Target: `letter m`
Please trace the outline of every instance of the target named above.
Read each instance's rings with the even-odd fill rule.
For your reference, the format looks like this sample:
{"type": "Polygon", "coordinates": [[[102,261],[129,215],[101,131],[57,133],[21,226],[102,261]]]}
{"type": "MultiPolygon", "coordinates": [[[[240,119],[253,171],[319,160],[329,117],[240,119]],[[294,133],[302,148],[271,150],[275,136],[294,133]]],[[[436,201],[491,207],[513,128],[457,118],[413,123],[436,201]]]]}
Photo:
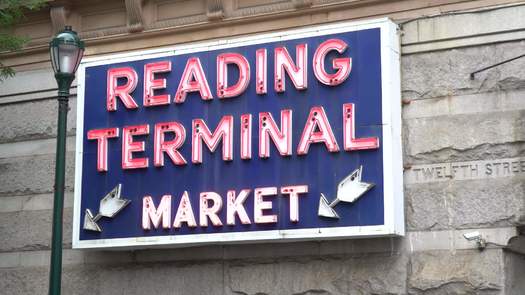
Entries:
{"type": "Polygon", "coordinates": [[[151,196],[144,196],[143,201],[142,227],[145,231],[151,229],[151,222],[156,230],[162,220],[162,227],[169,230],[171,222],[171,195],[164,195],[161,200],[159,206],[155,209],[155,205],[151,196]]]}
{"type": "Polygon", "coordinates": [[[204,142],[211,152],[215,151],[221,140],[223,145],[222,150],[222,157],[224,161],[231,161],[233,158],[233,118],[230,114],[222,118],[214,132],[212,133],[202,119],[193,119],[192,144],[192,162],[196,164],[202,163],[202,143],[204,142]]]}

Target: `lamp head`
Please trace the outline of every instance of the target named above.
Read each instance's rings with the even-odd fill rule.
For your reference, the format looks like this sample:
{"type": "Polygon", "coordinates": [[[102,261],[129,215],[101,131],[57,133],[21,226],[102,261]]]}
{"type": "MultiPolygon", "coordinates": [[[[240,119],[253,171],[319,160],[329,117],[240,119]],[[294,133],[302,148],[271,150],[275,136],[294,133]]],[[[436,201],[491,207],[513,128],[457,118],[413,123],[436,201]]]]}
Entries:
{"type": "Polygon", "coordinates": [[[76,32],[72,30],[71,26],[66,26],[64,30],[60,32],[54,37],[50,43],[50,51],[51,61],[55,75],[59,88],[59,94],[69,93],[69,88],[75,76],[75,73],[81,61],[84,51],[84,42],[80,40],[80,39],[76,32]]]}

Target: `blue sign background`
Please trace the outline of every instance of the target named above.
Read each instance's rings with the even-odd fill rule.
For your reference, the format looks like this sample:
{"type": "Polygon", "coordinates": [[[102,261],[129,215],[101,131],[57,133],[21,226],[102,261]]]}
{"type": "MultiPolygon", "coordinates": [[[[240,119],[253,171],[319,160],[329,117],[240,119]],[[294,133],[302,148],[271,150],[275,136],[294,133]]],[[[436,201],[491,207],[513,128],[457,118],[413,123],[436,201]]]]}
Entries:
{"type": "MultiPolygon", "coordinates": [[[[122,196],[132,202],[112,219],[102,219],[97,222],[104,230],[100,233],[80,229],[80,240],[87,240],[166,235],[185,235],[198,233],[239,232],[284,229],[378,225],[384,224],[383,185],[380,28],[359,31],[262,44],[120,63],[87,67],[85,77],[82,183],[80,217],[84,221],[85,210],[89,207],[96,215],[100,199],[119,183],[122,183],[122,196]],[[184,223],[181,229],[153,229],[148,231],[142,230],[142,198],[146,195],[152,196],[157,206],[163,194],[172,194],[172,219],[175,215],[181,195],[187,189],[195,215],[198,222],[199,192],[214,191],[223,196],[224,206],[219,216],[225,225],[221,227],[197,227],[189,230],[184,223]],[[144,108],[142,104],[144,64],[158,60],[171,60],[172,69],[171,73],[156,75],[167,79],[167,88],[156,93],[169,93],[173,98],[188,57],[199,57],[214,97],[212,101],[203,101],[198,93],[189,94],[184,103],[144,108]],[[109,139],[108,160],[108,172],[101,173],[96,170],[97,141],[85,138],[88,130],[150,123],[150,135],[138,136],[134,140],[145,140],[147,150],[143,153],[133,153],[134,157],[149,157],[150,165],[148,169],[125,170],[121,168],[121,138],[109,139]],[[222,161],[221,145],[213,154],[203,145],[203,164],[197,165],[191,164],[191,120],[202,117],[212,132],[223,115],[234,115],[234,160],[229,162],[222,161]],[[311,62],[316,48],[329,38],[340,38],[350,46],[343,55],[352,57],[352,70],[349,77],[343,84],[333,87],[322,85],[314,76],[311,62]],[[271,112],[279,127],[282,109],[293,109],[293,156],[281,157],[271,142],[271,156],[267,159],[258,158],[258,113],[265,111],[271,112]],[[243,95],[234,98],[220,99],[216,98],[216,55],[226,52],[238,52],[245,56],[251,64],[251,78],[249,86],[243,95]],[[301,91],[295,89],[290,79],[286,75],[286,92],[277,94],[273,89],[273,51],[275,47],[285,46],[295,61],[295,46],[301,43],[308,43],[308,89],[301,91]],[[289,197],[280,195],[266,198],[273,201],[273,210],[267,210],[265,214],[278,214],[278,224],[253,224],[253,192],[256,187],[303,185],[309,186],[309,193],[299,196],[300,220],[297,224],[289,221],[289,197]],[[186,141],[180,151],[188,162],[186,166],[175,166],[166,154],[164,167],[153,167],[153,127],[157,122],[179,121],[185,126],[187,133],[186,141]],[[337,153],[329,153],[323,143],[312,144],[307,155],[299,156],[295,152],[311,106],[324,106],[341,151],[337,153]],[[339,203],[336,208],[341,218],[337,220],[318,217],[317,212],[321,191],[330,201],[336,197],[337,184],[360,165],[364,166],[362,180],[376,185],[353,204],[339,203]],[[106,111],[106,77],[108,68],[132,66],[139,75],[139,83],[132,95],[140,108],[133,110],[126,109],[119,99],[116,113],[106,111]],[[348,152],[343,151],[342,115],[344,103],[355,103],[356,137],[379,137],[380,149],[348,152]],[[252,225],[226,226],[226,192],[231,189],[240,190],[245,188],[253,189],[245,204],[252,225]],[[255,50],[265,47],[268,51],[268,94],[260,95],[255,94],[255,50]],[[252,160],[240,160],[240,115],[247,113],[253,115],[252,160]]],[[[238,74],[231,70],[229,81],[236,81],[238,74]]],[[[326,63],[329,68],[331,58],[339,56],[331,53],[326,63]]]]}

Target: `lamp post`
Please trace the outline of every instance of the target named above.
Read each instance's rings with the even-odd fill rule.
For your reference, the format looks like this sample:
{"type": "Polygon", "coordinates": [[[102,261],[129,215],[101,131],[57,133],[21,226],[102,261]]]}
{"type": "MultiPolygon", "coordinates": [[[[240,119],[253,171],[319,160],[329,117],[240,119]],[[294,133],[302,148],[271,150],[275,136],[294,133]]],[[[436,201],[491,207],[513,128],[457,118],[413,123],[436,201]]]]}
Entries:
{"type": "Polygon", "coordinates": [[[62,248],[62,235],[65,171],[66,133],[68,105],[71,84],[75,77],[75,73],[82,57],[84,50],[84,44],[70,26],[66,26],[65,29],[57,34],[50,43],[50,52],[52,64],[58,86],[58,93],[59,111],[58,118],[57,139],[54,196],[52,231],[52,239],[49,290],[49,295],[59,295],[61,291],[62,248]]]}

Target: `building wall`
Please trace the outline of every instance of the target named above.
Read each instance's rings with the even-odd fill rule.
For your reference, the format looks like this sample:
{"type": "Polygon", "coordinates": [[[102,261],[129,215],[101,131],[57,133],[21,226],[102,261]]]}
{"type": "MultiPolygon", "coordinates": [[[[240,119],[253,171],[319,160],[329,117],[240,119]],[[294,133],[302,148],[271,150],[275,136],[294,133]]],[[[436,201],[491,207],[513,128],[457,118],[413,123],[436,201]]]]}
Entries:
{"type": "Polygon", "coordinates": [[[343,20],[388,16],[400,24],[402,47],[403,146],[404,150],[406,237],[331,241],[210,246],[176,249],[150,249],[131,251],[80,251],[71,249],[71,239],[76,109],[73,95],[68,121],[68,144],[64,222],[63,294],[523,294],[524,243],[504,247],[519,234],[516,227],[525,224],[525,171],[519,166],[525,159],[525,57],[470,77],[470,72],[522,54],[525,47],[525,5],[519,1],[461,1],[457,0],[351,1],[308,0],[302,1],[159,1],[51,1],[52,6],[32,15],[14,31],[32,36],[33,42],[21,53],[3,55],[4,60],[18,71],[17,77],[0,83],[0,256],[0,294],[46,294],[48,281],[57,103],[55,99],[56,85],[51,73],[46,43],[64,23],[72,24],[86,42],[88,56],[168,45],[343,20]],[[490,242],[484,251],[479,251],[474,243],[464,240],[462,233],[478,230],[490,242]],[[454,166],[458,171],[455,176],[445,176],[454,166]]]}

